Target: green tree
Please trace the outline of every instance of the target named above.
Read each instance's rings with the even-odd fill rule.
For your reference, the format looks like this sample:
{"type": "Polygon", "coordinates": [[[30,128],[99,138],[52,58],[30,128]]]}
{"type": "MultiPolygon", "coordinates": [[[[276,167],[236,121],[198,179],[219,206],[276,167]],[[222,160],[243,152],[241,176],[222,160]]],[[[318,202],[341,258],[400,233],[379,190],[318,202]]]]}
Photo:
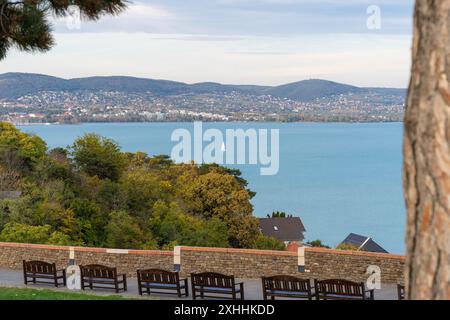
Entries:
{"type": "Polygon", "coordinates": [[[84,243],[76,242],[75,242],[67,235],[61,232],[56,231],[52,233],[47,241],[48,244],[57,245],[67,246],[70,245],[84,245],[84,243]]]}
{"type": "Polygon", "coordinates": [[[184,213],[175,202],[167,204],[162,201],[157,201],[154,206],[152,211],[152,215],[149,220],[149,226],[156,239],[159,246],[165,248],[177,245],[215,247],[228,247],[227,225],[224,222],[216,218],[205,220],[184,213]]]}
{"type": "Polygon", "coordinates": [[[85,134],[83,137],[76,139],[74,143],[71,147],[71,151],[75,164],[83,171],[92,176],[97,176],[101,179],[109,179],[113,181],[117,181],[125,168],[125,157],[120,151],[119,145],[113,140],[94,134],[85,134]]]}
{"type": "Polygon", "coordinates": [[[54,42],[51,32],[51,26],[48,20],[49,16],[53,15],[61,17],[68,15],[71,4],[79,7],[83,16],[89,20],[97,20],[103,15],[107,14],[114,15],[120,13],[126,7],[125,1],[119,0],[45,0],[0,0],[0,60],[4,59],[10,47],[14,46],[24,51],[47,51],[53,46],[54,42]]]}
{"type": "Polygon", "coordinates": [[[75,198],[68,204],[70,209],[75,215],[79,231],[85,244],[93,246],[105,246],[106,234],[105,228],[109,220],[109,215],[102,210],[97,202],[92,200],[80,198],[75,198]]]}
{"type": "Polygon", "coordinates": [[[51,233],[51,225],[33,226],[11,222],[11,223],[6,224],[0,234],[0,241],[9,242],[28,243],[45,244],[47,243],[51,233]]]}
{"type": "Polygon", "coordinates": [[[45,157],[47,149],[46,143],[41,138],[24,133],[11,124],[10,123],[0,122],[0,161],[3,168],[8,171],[13,171],[22,172],[25,170],[29,170],[37,163],[45,157]]]}
{"type": "Polygon", "coordinates": [[[272,237],[268,237],[261,234],[256,240],[255,248],[257,249],[264,250],[277,250],[281,251],[285,250],[286,247],[284,243],[272,237]]]}
{"type": "Polygon", "coordinates": [[[106,227],[107,236],[106,243],[107,246],[113,248],[122,248],[126,249],[137,248],[135,249],[142,248],[144,243],[148,240],[148,241],[152,240],[151,237],[146,237],[138,222],[131,216],[127,212],[123,211],[112,212],[109,216],[109,221],[106,227]]]}
{"type": "Polygon", "coordinates": [[[271,215],[267,215],[268,218],[285,218],[287,217],[290,218],[294,216],[290,214],[285,213],[287,212],[279,211],[273,211],[271,215]]]}
{"type": "Polygon", "coordinates": [[[233,175],[214,170],[205,174],[195,177],[190,174],[181,176],[178,182],[180,193],[184,200],[190,213],[205,218],[203,219],[217,218],[226,223],[228,228],[229,243],[234,247],[254,247],[256,239],[259,233],[259,225],[257,219],[252,216],[252,212],[253,208],[250,202],[251,195],[233,175]]]}
{"type": "Polygon", "coordinates": [[[169,183],[161,180],[158,176],[144,169],[139,168],[135,170],[126,172],[120,181],[122,189],[126,194],[127,198],[127,204],[130,211],[142,216],[148,213],[151,209],[156,201],[162,199],[167,199],[171,192],[169,183]]]}
{"type": "Polygon", "coordinates": [[[312,247],[331,248],[330,247],[326,245],[321,241],[323,240],[312,240],[314,241],[310,241],[306,243],[312,247]]]}

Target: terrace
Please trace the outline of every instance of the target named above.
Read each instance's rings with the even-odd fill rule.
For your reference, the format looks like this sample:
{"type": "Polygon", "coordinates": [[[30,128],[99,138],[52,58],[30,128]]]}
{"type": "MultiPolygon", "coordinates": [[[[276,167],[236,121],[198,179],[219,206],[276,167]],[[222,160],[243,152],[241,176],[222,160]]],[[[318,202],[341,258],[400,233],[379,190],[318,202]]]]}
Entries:
{"type": "MultiPolygon", "coordinates": [[[[9,243],[0,243],[0,287],[24,288],[22,265],[22,260],[42,260],[56,263],[59,268],[65,268],[69,263],[69,259],[74,258],[79,265],[100,263],[105,265],[117,267],[119,273],[126,273],[128,277],[128,290],[117,295],[128,298],[139,298],[136,277],[136,269],[153,268],[169,270],[180,270],[180,277],[188,277],[191,273],[206,272],[217,272],[236,276],[236,282],[244,282],[246,300],[262,300],[261,277],[281,274],[306,279],[344,279],[360,283],[365,282],[372,275],[367,273],[368,268],[376,265],[380,270],[381,289],[375,290],[374,294],[375,300],[397,300],[397,283],[402,283],[403,275],[404,257],[395,255],[361,252],[351,252],[313,248],[300,248],[298,252],[250,250],[217,248],[175,247],[174,251],[128,250],[40,245],[9,243]]],[[[112,290],[85,290],[86,293],[103,296],[114,294],[112,290]]],[[[67,288],[54,289],[46,285],[28,284],[29,288],[46,288],[67,293],[67,288]]],[[[154,299],[173,298],[170,296],[153,294],[147,298],[154,299]]],[[[192,293],[185,299],[192,299],[192,293]]]]}

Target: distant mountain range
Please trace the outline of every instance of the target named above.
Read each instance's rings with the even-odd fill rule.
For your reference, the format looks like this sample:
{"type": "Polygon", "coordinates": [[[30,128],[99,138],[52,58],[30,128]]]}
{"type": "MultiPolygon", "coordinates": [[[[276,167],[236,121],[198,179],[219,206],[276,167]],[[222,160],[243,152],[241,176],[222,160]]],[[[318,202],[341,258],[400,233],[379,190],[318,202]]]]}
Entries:
{"type": "Polygon", "coordinates": [[[165,96],[185,94],[211,94],[215,93],[224,94],[235,92],[260,96],[265,95],[305,102],[340,94],[356,93],[360,94],[369,93],[376,93],[380,95],[391,95],[404,97],[407,89],[385,88],[364,88],[323,80],[316,79],[306,80],[278,86],[232,85],[208,82],[203,83],[189,84],[173,81],[149,79],[121,76],[93,77],[70,79],[70,80],[39,74],[17,73],[0,74],[0,99],[16,99],[26,95],[34,94],[44,91],[63,91],[67,92],[88,91],[109,91],[129,93],[151,93],[158,96],[165,96]]]}

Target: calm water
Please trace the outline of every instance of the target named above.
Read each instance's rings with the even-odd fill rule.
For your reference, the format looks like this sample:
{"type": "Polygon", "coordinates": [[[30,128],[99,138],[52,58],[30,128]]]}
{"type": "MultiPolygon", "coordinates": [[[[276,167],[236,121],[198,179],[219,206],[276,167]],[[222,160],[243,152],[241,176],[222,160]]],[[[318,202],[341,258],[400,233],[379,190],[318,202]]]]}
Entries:
{"type": "MultiPolygon", "coordinates": [[[[239,166],[251,189],[258,193],[253,200],[255,215],[263,216],[275,210],[282,210],[301,217],[307,230],[306,236],[308,240],[321,239],[333,247],[345,238],[348,233],[352,232],[370,236],[388,251],[395,253],[404,253],[404,241],[405,209],[402,195],[401,174],[402,123],[356,124],[331,124],[301,123],[289,124],[267,123],[210,123],[203,126],[217,128],[223,131],[228,128],[278,128],[280,132],[280,170],[276,176],[259,176],[259,167],[245,165],[239,166]]],[[[47,141],[49,147],[66,146],[72,143],[75,138],[87,132],[94,132],[115,139],[125,151],[142,151],[152,154],[169,154],[174,144],[170,139],[172,131],[177,128],[193,129],[192,123],[154,123],[140,124],[118,123],[111,124],[54,125],[48,126],[25,126],[20,128],[28,132],[37,134],[47,141]]]]}

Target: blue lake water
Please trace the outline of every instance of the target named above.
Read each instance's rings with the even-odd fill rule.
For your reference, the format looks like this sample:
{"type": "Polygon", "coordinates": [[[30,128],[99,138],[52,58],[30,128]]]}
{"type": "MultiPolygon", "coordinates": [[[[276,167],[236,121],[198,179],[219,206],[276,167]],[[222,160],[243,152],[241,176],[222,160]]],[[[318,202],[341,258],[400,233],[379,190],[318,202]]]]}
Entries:
{"type": "MultiPolygon", "coordinates": [[[[401,174],[402,156],[401,152],[403,127],[401,123],[350,124],[320,123],[203,123],[204,128],[216,128],[224,132],[228,128],[280,129],[280,166],[278,174],[273,176],[260,176],[259,166],[245,165],[237,165],[243,171],[243,177],[249,181],[249,188],[258,193],[252,201],[255,215],[262,217],[275,210],[285,211],[301,217],[307,230],[306,236],[308,240],[322,239],[327,245],[335,246],[351,232],[369,236],[391,253],[404,253],[405,206],[403,200],[401,174]]],[[[171,133],[178,128],[193,129],[193,123],[127,123],[99,124],[95,123],[76,125],[24,126],[21,130],[39,135],[48,143],[49,147],[68,146],[78,137],[88,132],[94,132],[113,139],[119,143],[124,151],[143,151],[149,154],[170,154],[175,143],[171,141],[171,133]]]]}

